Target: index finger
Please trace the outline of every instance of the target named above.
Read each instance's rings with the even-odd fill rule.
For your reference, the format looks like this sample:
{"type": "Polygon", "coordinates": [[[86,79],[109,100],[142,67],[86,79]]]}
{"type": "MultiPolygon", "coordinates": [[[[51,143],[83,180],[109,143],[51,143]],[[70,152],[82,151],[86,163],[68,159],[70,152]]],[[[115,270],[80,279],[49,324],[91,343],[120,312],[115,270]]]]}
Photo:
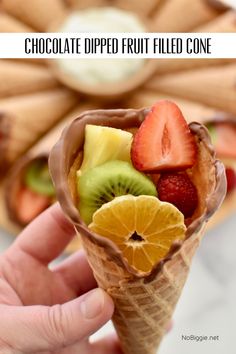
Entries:
{"type": "Polygon", "coordinates": [[[75,230],[73,226],[65,217],[58,203],[56,203],[41,214],[31,223],[24,229],[13,244],[11,248],[19,248],[26,253],[31,256],[38,260],[42,263],[47,264],[60,255],[67,245],[71,240],[75,234],[75,230]]]}

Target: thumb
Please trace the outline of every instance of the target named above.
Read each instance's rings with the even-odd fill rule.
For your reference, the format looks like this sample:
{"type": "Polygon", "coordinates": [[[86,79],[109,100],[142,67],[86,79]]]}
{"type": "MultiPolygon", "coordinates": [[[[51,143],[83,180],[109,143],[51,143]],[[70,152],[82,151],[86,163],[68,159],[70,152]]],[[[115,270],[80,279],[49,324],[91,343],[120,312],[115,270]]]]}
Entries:
{"type": "Polygon", "coordinates": [[[95,289],[80,297],[62,305],[56,305],[51,307],[43,306],[26,306],[18,307],[14,306],[0,305],[0,311],[1,315],[0,322],[0,343],[3,342],[6,346],[25,353],[31,353],[39,351],[49,351],[65,347],[83,340],[96,331],[111,318],[114,308],[111,298],[101,289],[95,289]]]}

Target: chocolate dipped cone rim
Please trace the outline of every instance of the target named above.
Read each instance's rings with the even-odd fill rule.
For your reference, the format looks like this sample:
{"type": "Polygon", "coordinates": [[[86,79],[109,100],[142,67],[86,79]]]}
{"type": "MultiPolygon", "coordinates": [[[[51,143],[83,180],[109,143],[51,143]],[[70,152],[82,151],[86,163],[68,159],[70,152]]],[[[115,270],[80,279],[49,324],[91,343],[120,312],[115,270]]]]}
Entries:
{"type": "MultiPolygon", "coordinates": [[[[75,226],[77,230],[84,237],[88,237],[93,243],[104,248],[110,260],[116,263],[127,270],[130,275],[136,277],[145,277],[146,280],[150,279],[157,274],[165,263],[181,248],[181,242],[175,242],[166,257],[152,268],[151,272],[142,273],[130,266],[117,246],[111,241],[89,230],[87,226],[82,219],[74,203],[68,182],[68,177],[71,168],[79,152],[83,150],[84,140],[84,132],[86,124],[92,124],[124,129],[139,127],[142,122],[149,111],[150,110],[146,108],[136,110],[132,109],[98,110],[88,111],[83,113],[64,130],[60,139],[52,150],[49,159],[49,166],[58,199],[64,212],[75,226]]],[[[199,232],[206,221],[211,217],[221,204],[226,194],[226,181],[224,169],[224,165],[219,161],[215,159],[215,153],[206,128],[202,125],[194,122],[189,124],[191,131],[195,135],[199,150],[201,149],[208,160],[202,166],[198,166],[199,178],[206,172],[207,181],[201,181],[201,185],[197,190],[205,190],[207,185],[210,190],[201,199],[203,204],[201,213],[193,220],[187,228],[186,235],[186,239],[199,232]]]]}

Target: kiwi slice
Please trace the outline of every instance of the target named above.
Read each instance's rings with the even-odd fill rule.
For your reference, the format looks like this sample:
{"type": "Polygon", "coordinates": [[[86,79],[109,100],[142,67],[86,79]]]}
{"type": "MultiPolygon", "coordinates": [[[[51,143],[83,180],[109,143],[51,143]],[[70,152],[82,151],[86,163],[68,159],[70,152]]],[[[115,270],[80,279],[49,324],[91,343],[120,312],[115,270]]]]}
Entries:
{"type": "Polygon", "coordinates": [[[212,123],[207,123],[206,126],[209,132],[212,142],[213,145],[216,144],[217,140],[217,131],[215,125],[212,123]]]}
{"type": "Polygon", "coordinates": [[[46,196],[51,197],[55,195],[55,191],[53,185],[49,172],[47,161],[47,160],[40,159],[42,160],[36,160],[31,163],[26,170],[24,180],[25,185],[31,190],[41,195],[45,195],[46,196]]]}
{"type": "Polygon", "coordinates": [[[148,195],[157,196],[156,188],[152,181],[145,175],[139,172],[128,162],[117,160],[112,160],[93,168],[81,175],[77,174],[77,190],[79,198],[79,203],[78,208],[82,218],[87,225],[92,221],[93,213],[104,204],[112,200],[118,196],[129,194],[136,196],[143,195],[148,195]]]}

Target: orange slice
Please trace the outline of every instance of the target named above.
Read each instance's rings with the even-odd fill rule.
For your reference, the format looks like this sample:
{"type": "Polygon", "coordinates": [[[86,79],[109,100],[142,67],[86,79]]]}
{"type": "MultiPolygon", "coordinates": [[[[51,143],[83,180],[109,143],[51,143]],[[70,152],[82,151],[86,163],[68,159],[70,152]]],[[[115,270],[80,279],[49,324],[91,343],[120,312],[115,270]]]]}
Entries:
{"type": "Polygon", "coordinates": [[[184,216],[176,207],[169,203],[161,202],[157,197],[142,195],[137,197],[130,195],[127,195],[114,198],[111,202],[105,204],[93,214],[93,221],[89,226],[90,229],[100,235],[106,237],[115,243],[120,249],[130,265],[137,270],[143,272],[148,272],[162,259],[167,255],[173,242],[177,240],[183,240],[185,236],[186,227],[184,223],[184,216]]]}

